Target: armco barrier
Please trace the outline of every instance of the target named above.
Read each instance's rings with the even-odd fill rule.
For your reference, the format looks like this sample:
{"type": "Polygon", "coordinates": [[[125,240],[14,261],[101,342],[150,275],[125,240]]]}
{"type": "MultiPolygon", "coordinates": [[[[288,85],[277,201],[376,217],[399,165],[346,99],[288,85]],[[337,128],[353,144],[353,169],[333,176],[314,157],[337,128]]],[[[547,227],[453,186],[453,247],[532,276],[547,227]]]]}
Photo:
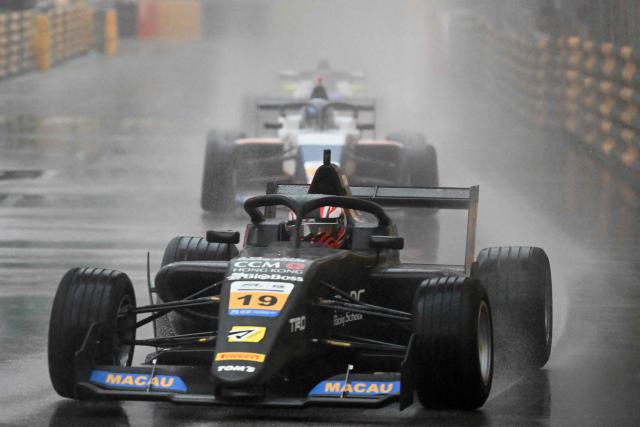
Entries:
{"type": "Polygon", "coordinates": [[[92,10],[83,3],[79,3],[73,6],[53,9],[47,12],[43,16],[47,17],[49,22],[50,46],[51,64],[54,65],[69,58],[88,52],[92,45],[92,10]]]}
{"type": "Polygon", "coordinates": [[[549,37],[525,38],[495,30],[480,17],[467,22],[462,29],[470,34],[462,38],[470,45],[454,47],[467,50],[468,63],[457,61],[455,66],[474,71],[466,74],[476,86],[484,87],[500,103],[526,120],[547,128],[566,131],[600,157],[640,182],[640,52],[629,46],[616,46],[610,43],[596,43],[573,37],[553,39],[549,37]]]}
{"type": "Polygon", "coordinates": [[[93,47],[96,38],[100,41],[99,50],[111,56],[117,52],[118,34],[116,11],[96,12],[83,2],[77,2],[70,6],[51,9],[45,12],[37,13],[32,9],[13,12],[0,13],[0,79],[36,69],[43,71],[67,59],[89,52],[93,47]],[[104,32],[95,38],[95,15],[100,14],[104,22],[99,22],[99,30],[104,32]]]}
{"type": "Polygon", "coordinates": [[[34,16],[33,12],[29,10],[20,11],[0,13],[0,79],[25,72],[34,68],[33,55],[33,48],[34,40],[33,36],[34,16]]]}

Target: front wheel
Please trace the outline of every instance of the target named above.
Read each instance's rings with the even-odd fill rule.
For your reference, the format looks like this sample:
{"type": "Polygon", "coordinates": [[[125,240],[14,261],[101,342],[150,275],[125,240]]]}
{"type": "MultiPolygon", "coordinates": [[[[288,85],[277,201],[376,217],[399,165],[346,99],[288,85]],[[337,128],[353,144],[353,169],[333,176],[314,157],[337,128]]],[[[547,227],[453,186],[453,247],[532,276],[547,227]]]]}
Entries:
{"type": "Polygon", "coordinates": [[[553,314],[552,305],[552,284],[549,260],[543,249],[535,247],[516,246],[512,247],[496,247],[484,249],[478,255],[475,275],[486,287],[493,305],[495,317],[496,353],[500,363],[512,368],[540,368],[546,364],[551,351],[553,314]]]}
{"type": "Polygon", "coordinates": [[[422,405],[428,409],[458,409],[471,410],[482,406],[488,397],[491,388],[493,373],[493,339],[491,310],[487,293],[480,282],[463,276],[445,276],[424,281],[417,290],[414,302],[413,323],[415,346],[415,372],[414,376],[417,394],[422,405]]]}
{"type": "MultiPolygon", "coordinates": [[[[228,243],[210,243],[201,237],[179,236],[172,239],[166,247],[162,261],[162,267],[175,262],[194,261],[228,261],[239,253],[236,245],[228,243]]],[[[169,336],[174,334],[184,334],[201,331],[204,323],[208,329],[218,320],[211,318],[210,307],[196,307],[189,309],[184,309],[172,312],[158,319],[159,336],[169,336]]],[[[176,286],[158,298],[158,302],[164,302],[179,301],[200,290],[192,287],[176,286]]],[[[209,282],[206,286],[212,285],[209,282]]]]}
{"type": "Polygon", "coordinates": [[[59,284],[53,304],[50,321],[48,343],[48,360],[50,377],[54,388],[59,395],[69,398],[78,398],[75,386],[74,373],[75,354],[81,348],[89,329],[95,322],[101,327],[100,343],[96,359],[97,364],[120,366],[125,365],[132,359],[133,347],[130,343],[135,340],[135,314],[127,315],[122,314],[136,306],[135,294],[129,276],[119,271],[95,268],[75,268],[67,272],[59,284]]]}

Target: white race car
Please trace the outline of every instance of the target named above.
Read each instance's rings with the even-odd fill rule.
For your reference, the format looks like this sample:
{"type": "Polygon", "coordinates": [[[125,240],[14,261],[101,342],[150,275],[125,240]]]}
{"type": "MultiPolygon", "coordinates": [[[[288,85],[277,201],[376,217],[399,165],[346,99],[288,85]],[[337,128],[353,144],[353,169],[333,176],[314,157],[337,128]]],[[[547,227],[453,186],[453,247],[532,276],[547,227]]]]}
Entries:
{"type": "Polygon", "coordinates": [[[263,193],[267,184],[271,182],[309,182],[319,165],[323,164],[323,151],[331,148],[332,154],[354,185],[408,185],[424,187],[436,187],[438,183],[437,159],[435,150],[421,134],[407,132],[390,134],[385,140],[363,135],[367,131],[375,132],[375,103],[365,103],[360,104],[332,101],[321,97],[301,102],[258,102],[259,121],[262,113],[275,112],[279,115],[274,121],[263,123],[265,129],[277,130],[276,136],[248,137],[240,133],[211,131],[208,136],[204,166],[201,205],[204,210],[221,213],[231,206],[238,206],[248,197],[263,193]],[[361,121],[364,115],[371,116],[368,122],[361,121]]]}
{"type": "Polygon", "coordinates": [[[332,100],[347,100],[358,96],[362,94],[364,90],[365,74],[360,71],[351,71],[332,69],[327,60],[321,60],[315,69],[299,71],[289,70],[283,70],[279,72],[278,77],[282,82],[282,90],[296,99],[308,99],[310,98],[315,85],[320,84],[327,88],[328,98],[332,100]]]}

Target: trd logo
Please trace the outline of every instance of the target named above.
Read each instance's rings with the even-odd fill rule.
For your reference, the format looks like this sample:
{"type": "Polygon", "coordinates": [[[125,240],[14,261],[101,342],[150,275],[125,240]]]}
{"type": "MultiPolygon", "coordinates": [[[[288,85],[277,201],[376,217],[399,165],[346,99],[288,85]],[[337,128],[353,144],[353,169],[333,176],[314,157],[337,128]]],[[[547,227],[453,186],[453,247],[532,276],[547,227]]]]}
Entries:
{"type": "Polygon", "coordinates": [[[242,372],[251,373],[255,372],[255,367],[250,366],[230,365],[223,365],[217,367],[217,371],[220,372],[242,372]]]}
{"type": "Polygon", "coordinates": [[[304,331],[306,328],[306,316],[299,316],[301,317],[297,317],[289,319],[290,326],[291,330],[291,333],[304,331]]]}

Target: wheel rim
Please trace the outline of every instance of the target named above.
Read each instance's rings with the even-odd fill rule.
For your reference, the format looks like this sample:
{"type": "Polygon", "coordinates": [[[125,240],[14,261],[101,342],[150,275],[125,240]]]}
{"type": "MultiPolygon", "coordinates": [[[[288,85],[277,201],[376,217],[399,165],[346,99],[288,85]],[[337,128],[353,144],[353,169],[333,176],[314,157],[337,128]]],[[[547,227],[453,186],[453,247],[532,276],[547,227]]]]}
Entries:
{"type": "Polygon", "coordinates": [[[125,366],[129,361],[133,346],[129,344],[123,345],[120,343],[133,341],[135,337],[135,315],[126,315],[122,314],[133,308],[133,304],[129,296],[125,295],[120,302],[118,309],[115,328],[115,332],[113,352],[113,361],[116,366],[125,366]]]}
{"type": "Polygon", "coordinates": [[[492,333],[488,307],[485,301],[482,301],[479,307],[478,314],[478,328],[477,333],[479,362],[480,368],[480,372],[484,385],[487,386],[490,380],[492,363],[492,333]]]}

